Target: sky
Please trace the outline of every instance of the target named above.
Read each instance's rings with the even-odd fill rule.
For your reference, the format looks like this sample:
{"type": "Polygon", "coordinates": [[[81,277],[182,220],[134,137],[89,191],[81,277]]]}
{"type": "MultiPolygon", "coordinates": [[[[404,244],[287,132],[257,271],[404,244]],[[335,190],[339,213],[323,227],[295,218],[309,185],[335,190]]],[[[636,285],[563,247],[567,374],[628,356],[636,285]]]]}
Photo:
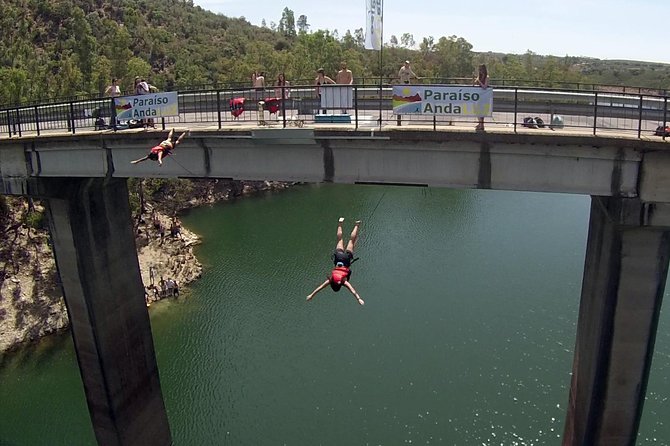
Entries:
{"type": "MultiPolygon", "coordinates": [[[[433,36],[437,42],[439,37],[455,35],[463,38],[473,45],[473,51],[522,54],[529,50],[541,55],[594,57],[599,59],[644,61],[670,63],[670,28],[667,24],[667,0],[586,0],[512,1],[490,0],[466,1],[434,0],[384,0],[384,42],[394,35],[399,39],[402,34],[411,33],[418,45],[424,37],[433,36]]],[[[365,0],[194,0],[195,4],[205,9],[231,17],[243,17],[256,26],[263,20],[278,23],[286,6],[293,11],[296,21],[300,15],[305,15],[312,31],[320,29],[337,30],[341,36],[347,31],[365,27],[365,0]]]]}

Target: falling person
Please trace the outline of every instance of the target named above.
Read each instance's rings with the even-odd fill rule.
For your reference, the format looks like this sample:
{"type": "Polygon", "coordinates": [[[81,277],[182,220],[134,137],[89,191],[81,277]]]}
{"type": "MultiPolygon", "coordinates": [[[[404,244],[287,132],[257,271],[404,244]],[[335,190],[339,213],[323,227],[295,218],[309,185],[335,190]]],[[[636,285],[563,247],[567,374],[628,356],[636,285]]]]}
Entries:
{"type": "Polygon", "coordinates": [[[340,290],[342,286],[346,287],[353,295],[357,300],[360,305],[364,305],[364,302],[350,283],[351,271],[350,267],[354,260],[354,251],[359,229],[361,222],[356,221],[346,248],[344,246],[342,225],[345,218],[340,218],[338,222],[337,233],[337,243],[335,251],[333,254],[333,261],[335,266],[328,277],[328,279],[320,285],[311,293],[306,297],[309,302],[317,293],[329,285],[336,292],[340,290]]]}
{"type": "Polygon", "coordinates": [[[188,130],[181,135],[177,140],[173,142],[174,129],[172,129],[165,140],[158,145],[151,148],[150,152],[147,156],[130,162],[136,164],[150,159],[158,162],[162,167],[162,159],[167,156],[169,156],[172,152],[190,132],[190,130],[188,130]]]}

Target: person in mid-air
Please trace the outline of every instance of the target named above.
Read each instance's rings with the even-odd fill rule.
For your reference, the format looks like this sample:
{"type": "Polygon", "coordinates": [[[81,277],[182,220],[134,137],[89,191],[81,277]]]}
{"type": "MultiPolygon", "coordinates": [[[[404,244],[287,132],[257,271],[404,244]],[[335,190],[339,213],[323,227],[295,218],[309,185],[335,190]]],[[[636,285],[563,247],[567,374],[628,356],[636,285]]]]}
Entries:
{"type": "Polygon", "coordinates": [[[350,267],[354,260],[354,251],[360,225],[362,221],[356,221],[345,250],[343,239],[343,232],[342,225],[345,218],[340,218],[338,222],[337,233],[337,243],[335,251],[332,256],[335,266],[328,277],[328,279],[320,285],[311,293],[306,297],[309,302],[317,293],[329,285],[335,292],[339,291],[342,286],[346,287],[354,296],[360,305],[364,305],[364,302],[349,281],[351,276],[351,271],[350,267]]]}
{"type": "Polygon", "coordinates": [[[190,132],[188,130],[181,135],[176,141],[172,142],[174,131],[174,129],[171,129],[166,139],[158,145],[151,148],[150,153],[146,156],[137,160],[131,161],[132,164],[136,164],[143,161],[150,159],[156,161],[162,166],[162,159],[167,156],[169,156],[172,152],[190,132]]]}

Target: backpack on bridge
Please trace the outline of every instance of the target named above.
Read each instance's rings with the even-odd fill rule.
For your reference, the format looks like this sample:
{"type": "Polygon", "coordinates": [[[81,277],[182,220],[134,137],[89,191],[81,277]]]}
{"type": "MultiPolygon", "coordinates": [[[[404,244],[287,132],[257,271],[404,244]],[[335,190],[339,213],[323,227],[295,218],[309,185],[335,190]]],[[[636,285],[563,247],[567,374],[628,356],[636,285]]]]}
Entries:
{"type": "Polygon", "coordinates": [[[665,137],[670,137],[670,126],[658,126],[655,131],[653,135],[665,137]]]}

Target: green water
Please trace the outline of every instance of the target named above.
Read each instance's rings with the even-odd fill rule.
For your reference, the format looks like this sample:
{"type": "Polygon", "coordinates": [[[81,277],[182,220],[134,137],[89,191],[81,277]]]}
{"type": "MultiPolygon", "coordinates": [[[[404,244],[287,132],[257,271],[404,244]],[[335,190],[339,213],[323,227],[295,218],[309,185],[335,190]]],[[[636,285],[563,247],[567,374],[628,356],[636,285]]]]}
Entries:
{"type": "MultiPolygon", "coordinates": [[[[185,217],[185,225],[203,236],[196,253],[206,266],[205,273],[184,298],[153,305],[150,311],[163,391],[175,445],[389,445],[411,444],[476,445],[560,445],[565,417],[588,221],[589,198],[580,196],[432,189],[329,185],[300,187],[284,192],[196,210],[185,217]],[[308,303],[304,298],[328,275],[338,216],[345,216],[347,234],[355,218],[364,219],[351,281],[367,304],[362,307],[344,290],[336,294],[327,288],[308,303]]],[[[0,367],[0,445],[91,445],[94,441],[71,340],[64,335],[3,358],[0,367]]],[[[670,324],[667,310],[662,315],[638,445],[664,445],[670,442],[669,404],[670,324]]]]}

